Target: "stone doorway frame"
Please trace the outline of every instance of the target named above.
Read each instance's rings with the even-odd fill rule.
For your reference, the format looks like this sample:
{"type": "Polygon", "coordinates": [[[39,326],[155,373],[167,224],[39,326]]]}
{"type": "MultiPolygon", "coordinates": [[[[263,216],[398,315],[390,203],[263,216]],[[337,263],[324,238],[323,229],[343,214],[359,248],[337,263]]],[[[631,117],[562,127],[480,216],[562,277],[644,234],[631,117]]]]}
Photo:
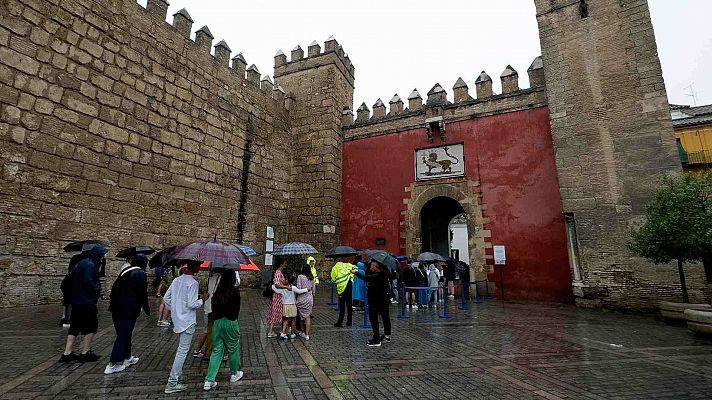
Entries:
{"type": "Polygon", "coordinates": [[[466,178],[455,178],[446,180],[414,182],[404,190],[410,193],[410,198],[404,198],[405,209],[402,223],[401,236],[405,239],[401,246],[408,255],[414,256],[420,253],[422,246],[422,240],[420,214],[424,205],[429,201],[437,197],[448,197],[458,202],[468,216],[467,225],[468,232],[469,262],[473,279],[485,279],[487,270],[485,266],[486,260],[492,256],[486,255],[486,248],[493,246],[489,240],[491,236],[490,231],[483,228],[486,222],[482,212],[486,208],[486,204],[480,204],[479,182],[470,180],[466,178]]]}

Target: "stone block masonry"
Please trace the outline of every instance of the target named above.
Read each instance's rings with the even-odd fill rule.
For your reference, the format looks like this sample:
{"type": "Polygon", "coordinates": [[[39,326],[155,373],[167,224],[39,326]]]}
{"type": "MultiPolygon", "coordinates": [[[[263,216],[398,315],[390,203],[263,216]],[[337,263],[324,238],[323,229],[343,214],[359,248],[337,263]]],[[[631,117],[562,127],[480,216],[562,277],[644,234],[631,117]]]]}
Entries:
{"type": "MultiPolygon", "coordinates": [[[[657,181],[662,174],[679,175],[681,170],[673,135],[668,103],[647,2],[639,0],[590,0],[585,10],[576,2],[560,0],[535,0],[536,5],[553,141],[555,149],[559,183],[564,211],[573,219],[579,242],[580,263],[572,275],[581,277],[573,282],[578,304],[582,305],[645,309],[654,308],[661,299],[680,301],[679,279],[675,268],[656,266],[633,256],[625,247],[631,228],[641,220],[644,205],[657,187],[657,181]]],[[[699,302],[705,297],[701,268],[689,268],[692,300],[699,302]]]]}
{"type": "MultiPolygon", "coordinates": [[[[69,255],[61,250],[68,241],[95,238],[110,241],[112,255],[126,245],[145,244],[160,247],[200,238],[235,240],[248,118],[252,127],[252,154],[247,183],[245,242],[260,244],[267,224],[276,227],[279,241],[286,239],[291,173],[291,123],[280,92],[246,83],[244,57],[236,56],[228,67],[230,49],[224,41],[217,44],[214,57],[210,52],[212,38],[208,27],[200,28],[199,44],[188,38],[193,21],[185,9],[174,15],[174,27],[166,22],[165,2],[149,0],[147,11],[132,0],[58,1],[8,0],[0,2],[0,279],[0,305],[33,304],[58,300],[60,280],[66,272],[69,255]]],[[[114,275],[121,261],[110,259],[107,274],[114,275]]]]}

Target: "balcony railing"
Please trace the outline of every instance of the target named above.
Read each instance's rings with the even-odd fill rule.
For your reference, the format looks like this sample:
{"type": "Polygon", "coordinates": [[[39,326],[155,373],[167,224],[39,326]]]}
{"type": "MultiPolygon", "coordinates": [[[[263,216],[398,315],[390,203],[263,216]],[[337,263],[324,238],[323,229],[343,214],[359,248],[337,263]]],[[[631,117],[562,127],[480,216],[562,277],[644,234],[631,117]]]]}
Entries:
{"type": "Polygon", "coordinates": [[[687,152],[688,164],[712,164],[712,150],[700,150],[702,151],[691,152],[687,152]]]}

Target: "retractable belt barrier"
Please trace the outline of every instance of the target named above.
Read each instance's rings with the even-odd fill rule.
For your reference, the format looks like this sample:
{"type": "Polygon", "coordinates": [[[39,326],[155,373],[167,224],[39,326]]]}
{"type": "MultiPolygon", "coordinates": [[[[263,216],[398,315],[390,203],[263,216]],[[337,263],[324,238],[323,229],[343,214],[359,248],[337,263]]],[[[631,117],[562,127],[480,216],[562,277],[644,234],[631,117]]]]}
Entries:
{"type": "Polygon", "coordinates": [[[431,291],[435,289],[439,291],[442,290],[443,294],[443,311],[442,315],[437,315],[441,318],[446,319],[452,318],[448,315],[448,311],[447,304],[448,306],[447,286],[427,287],[406,287],[405,285],[401,285],[402,298],[401,305],[401,314],[397,319],[405,320],[411,318],[406,315],[406,289],[411,290],[426,290],[431,291]]]}

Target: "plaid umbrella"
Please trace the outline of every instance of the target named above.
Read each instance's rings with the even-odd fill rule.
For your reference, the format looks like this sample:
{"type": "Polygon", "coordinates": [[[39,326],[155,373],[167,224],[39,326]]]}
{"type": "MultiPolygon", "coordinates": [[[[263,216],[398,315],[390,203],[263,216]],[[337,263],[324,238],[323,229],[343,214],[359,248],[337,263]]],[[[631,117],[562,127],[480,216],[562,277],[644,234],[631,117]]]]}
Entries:
{"type": "Polygon", "coordinates": [[[416,261],[421,262],[425,262],[427,263],[440,261],[441,262],[445,262],[445,258],[441,256],[438,254],[430,252],[425,252],[421,254],[417,257],[416,261]]]}
{"type": "Polygon", "coordinates": [[[248,257],[252,257],[257,255],[257,253],[252,247],[245,245],[239,244],[234,245],[236,246],[245,253],[248,257]]]}
{"type": "Polygon", "coordinates": [[[272,254],[281,256],[294,255],[298,255],[317,254],[318,252],[314,247],[308,244],[299,242],[291,242],[282,245],[276,246],[272,254]]]}
{"type": "Polygon", "coordinates": [[[206,262],[210,262],[213,267],[235,268],[239,268],[240,264],[249,264],[249,259],[244,252],[234,245],[217,240],[202,240],[189,243],[184,246],[172,256],[172,259],[181,260],[189,260],[206,262]]]}

